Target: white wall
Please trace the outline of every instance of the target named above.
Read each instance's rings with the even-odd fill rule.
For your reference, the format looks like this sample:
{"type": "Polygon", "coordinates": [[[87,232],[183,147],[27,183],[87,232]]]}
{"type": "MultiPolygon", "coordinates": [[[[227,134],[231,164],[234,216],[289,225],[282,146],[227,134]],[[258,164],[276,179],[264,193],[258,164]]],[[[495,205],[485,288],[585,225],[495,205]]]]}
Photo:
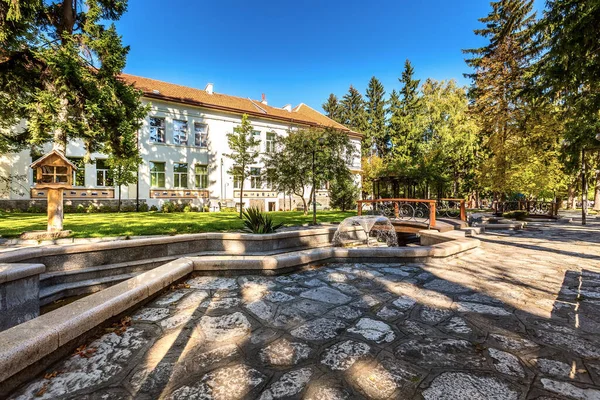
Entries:
{"type": "MultiPolygon", "coordinates": [[[[241,115],[225,113],[181,104],[152,100],[150,115],[144,119],[139,135],[140,152],[143,162],[140,167],[139,198],[147,199],[148,205],[159,205],[168,200],[150,199],[150,161],[165,162],[165,189],[174,189],[174,163],[188,163],[188,189],[195,190],[194,164],[205,164],[209,166],[209,182],[210,202],[213,209],[223,200],[234,201],[233,177],[226,172],[233,166],[232,160],[224,155],[230,152],[226,135],[241,123],[241,115]],[[165,119],[165,144],[150,142],[149,116],[164,117],[165,119]],[[174,145],[173,140],[173,120],[184,120],[188,122],[188,141],[191,145],[174,145]],[[208,124],[208,148],[195,147],[193,142],[194,122],[208,124]]],[[[15,175],[26,174],[30,183],[34,180],[29,166],[32,161],[28,150],[19,153],[0,156],[0,173],[15,175]]],[[[291,128],[299,128],[286,123],[257,118],[250,118],[251,125],[261,134],[261,151],[265,151],[266,132],[274,132],[278,135],[285,135],[291,128]]],[[[81,157],[86,154],[82,144],[79,140],[67,145],[67,157],[81,157]]],[[[96,166],[89,163],[86,167],[86,188],[96,188],[96,166]]],[[[355,170],[360,169],[360,139],[350,138],[357,150],[351,169],[355,170]]],[[[137,186],[123,187],[122,199],[135,199],[137,186]]],[[[10,199],[30,199],[29,183],[21,193],[10,193],[10,199]]],[[[250,178],[245,181],[244,190],[259,191],[250,188],[250,178]]],[[[107,157],[100,154],[93,154],[92,159],[107,157]]],[[[279,204],[277,199],[265,199],[265,210],[267,201],[275,201],[279,204]]],[[[50,151],[51,145],[46,145],[44,152],[50,151]]],[[[262,167],[259,156],[259,162],[253,167],[262,167]]],[[[197,204],[202,204],[203,200],[193,200],[197,204]]],[[[245,206],[249,206],[249,200],[245,199],[245,206]]],[[[280,193],[279,198],[284,198],[280,193]]]]}

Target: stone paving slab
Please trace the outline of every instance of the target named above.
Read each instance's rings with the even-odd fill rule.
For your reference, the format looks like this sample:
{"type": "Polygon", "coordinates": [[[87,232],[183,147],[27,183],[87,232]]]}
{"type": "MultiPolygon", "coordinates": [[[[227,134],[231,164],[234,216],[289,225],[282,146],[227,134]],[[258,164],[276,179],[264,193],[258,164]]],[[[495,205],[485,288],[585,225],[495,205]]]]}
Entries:
{"type": "Polygon", "coordinates": [[[186,287],[172,290],[132,313],[131,325],[122,332],[106,334],[86,344],[83,351],[63,359],[13,393],[12,399],[290,399],[294,398],[315,399],[600,399],[600,222],[593,221],[585,228],[567,224],[541,224],[519,231],[489,233],[479,236],[482,247],[460,257],[421,264],[334,263],[296,274],[274,277],[245,276],[232,278],[202,276],[188,279],[186,287]]]}

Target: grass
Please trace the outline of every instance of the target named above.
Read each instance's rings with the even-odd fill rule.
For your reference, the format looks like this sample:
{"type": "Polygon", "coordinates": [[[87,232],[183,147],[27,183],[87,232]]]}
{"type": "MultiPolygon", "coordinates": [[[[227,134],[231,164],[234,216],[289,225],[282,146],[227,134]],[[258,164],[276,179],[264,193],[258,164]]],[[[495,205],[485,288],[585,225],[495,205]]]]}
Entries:
{"type": "MultiPolygon", "coordinates": [[[[171,213],[167,214],[159,212],[131,213],[119,213],[65,214],[64,223],[64,229],[73,231],[73,237],[81,238],[90,237],[154,235],[169,235],[189,233],[239,231],[243,228],[242,220],[238,218],[238,213],[226,212],[202,213],[171,213]]],[[[45,230],[47,226],[47,214],[18,213],[0,213],[0,237],[17,237],[23,232],[35,230],[45,230]]],[[[275,223],[283,223],[287,226],[296,226],[312,222],[312,214],[305,215],[301,212],[270,212],[275,223]]],[[[317,211],[317,222],[339,222],[347,217],[356,215],[355,211],[350,212],[332,211],[317,211]]]]}

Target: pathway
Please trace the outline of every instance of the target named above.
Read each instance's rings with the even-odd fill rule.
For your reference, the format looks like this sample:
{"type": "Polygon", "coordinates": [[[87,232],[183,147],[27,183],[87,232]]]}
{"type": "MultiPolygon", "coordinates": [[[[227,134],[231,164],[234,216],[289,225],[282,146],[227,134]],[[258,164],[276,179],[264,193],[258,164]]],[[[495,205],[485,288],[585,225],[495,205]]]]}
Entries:
{"type": "Polygon", "coordinates": [[[274,399],[285,398],[330,399],[362,398],[375,399],[600,399],[600,223],[594,222],[585,229],[575,224],[533,226],[524,231],[491,233],[481,236],[482,248],[462,257],[423,265],[337,264],[280,277],[243,276],[235,278],[195,277],[135,312],[130,323],[102,336],[48,370],[48,376],[32,380],[14,397],[45,399],[61,398],[92,399],[162,398],[177,399],[274,399]]]}

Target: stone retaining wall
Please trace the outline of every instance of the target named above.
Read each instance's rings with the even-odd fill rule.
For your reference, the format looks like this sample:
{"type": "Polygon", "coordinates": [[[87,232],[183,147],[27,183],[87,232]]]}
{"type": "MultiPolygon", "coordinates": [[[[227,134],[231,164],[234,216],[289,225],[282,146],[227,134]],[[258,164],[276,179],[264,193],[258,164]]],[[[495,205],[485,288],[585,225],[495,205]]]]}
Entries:
{"type": "Polygon", "coordinates": [[[0,263],[8,263],[23,262],[44,264],[47,268],[46,272],[64,271],[97,266],[173,256],[179,256],[215,252],[230,254],[262,253],[312,247],[329,246],[337,227],[292,231],[261,235],[237,233],[213,233],[193,234],[93,243],[67,245],[63,246],[47,246],[14,250],[0,254],[0,263]]]}
{"type": "Polygon", "coordinates": [[[40,307],[39,292],[39,275],[45,271],[44,265],[38,264],[0,264],[0,332],[35,318],[39,316],[40,307]]]}
{"type": "MultiPolygon", "coordinates": [[[[19,210],[25,212],[31,207],[36,208],[45,213],[47,210],[47,203],[46,199],[30,199],[14,200],[0,199],[0,210],[19,210]]],[[[112,208],[116,209],[118,205],[118,200],[114,199],[84,199],[80,200],[70,199],[64,199],[63,204],[65,206],[70,206],[74,208],[82,204],[86,208],[90,205],[101,206],[99,205],[109,206],[112,208]]],[[[136,203],[135,199],[123,199],[121,202],[121,207],[135,207],[136,203]]],[[[146,203],[146,199],[140,199],[139,201],[140,205],[146,203]]]]}

